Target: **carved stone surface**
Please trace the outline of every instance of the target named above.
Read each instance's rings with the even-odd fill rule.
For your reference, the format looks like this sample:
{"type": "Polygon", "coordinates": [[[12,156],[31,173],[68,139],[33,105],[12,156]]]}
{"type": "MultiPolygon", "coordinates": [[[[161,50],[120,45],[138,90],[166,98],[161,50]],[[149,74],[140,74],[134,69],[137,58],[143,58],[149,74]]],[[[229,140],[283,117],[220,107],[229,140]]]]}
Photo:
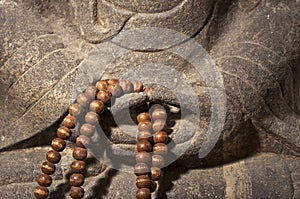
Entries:
{"type": "MultiPolygon", "coordinates": [[[[300,198],[300,86],[299,31],[300,5],[298,1],[251,0],[223,1],[208,1],[180,0],[170,1],[157,0],[136,1],[89,0],[84,2],[79,0],[63,1],[19,1],[7,0],[0,3],[0,159],[2,170],[0,177],[1,198],[33,198],[32,192],[37,183],[35,181],[40,172],[40,165],[45,159],[45,154],[57,128],[65,115],[68,106],[74,99],[75,94],[83,90],[85,83],[91,83],[100,78],[120,77],[129,70],[133,70],[144,63],[154,63],[152,69],[164,64],[182,73],[199,98],[199,104],[185,104],[192,110],[198,105],[201,113],[198,131],[191,135],[177,131],[180,124],[184,124],[186,133],[194,126],[185,118],[180,118],[179,112],[173,112],[170,117],[174,120],[172,138],[178,142],[178,148],[192,139],[192,143],[182,156],[170,166],[164,169],[166,175],[161,179],[159,190],[152,195],[158,198],[300,198]],[[210,121],[211,107],[209,92],[211,89],[188,61],[165,50],[153,51],[132,51],[112,62],[107,57],[97,57],[93,52],[101,52],[114,56],[113,38],[128,30],[143,27],[156,27],[172,29],[186,35],[202,45],[216,64],[223,77],[227,100],[227,109],[226,118],[222,133],[217,144],[207,157],[199,159],[198,154],[203,142],[203,137],[210,121]],[[82,76],[82,85],[78,85],[78,73],[82,72],[82,67],[99,64],[99,72],[91,70],[82,76]],[[110,63],[102,74],[100,66],[104,63],[110,63]],[[101,44],[105,44],[103,48],[98,49],[101,44]]],[[[90,157],[85,186],[87,198],[133,198],[136,192],[134,175],[110,169],[90,157]]],[[[68,142],[68,148],[63,154],[63,160],[58,166],[58,171],[54,176],[55,182],[51,189],[51,198],[62,198],[67,195],[68,185],[67,180],[70,170],[72,144],[68,142]]],[[[162,102],[172,110],[180,105],[177,99],[171,91],[161,86],[153,85],[153,90],[147,94],[135,95],[130,102],[133,109],[144,104],[147,98],[154,102],[162,102]]],[[[111,132],[110,139],[120,147],[134,150],[135,138],[124,133],[120,128],[115,127],[108,113],[104,120],[104,129],[111,132]]],[[[121,110],[125,105],[121,103],[117,105],[118,115],[126,114],[121,110]]],[[[174,82],[166,71],[163,81],[174,82]]],[[[178,91],[187,98],[185,94],[185,87],[178,91]]],[[[119,46],[121,51],[129,50],[119,46]]]]}

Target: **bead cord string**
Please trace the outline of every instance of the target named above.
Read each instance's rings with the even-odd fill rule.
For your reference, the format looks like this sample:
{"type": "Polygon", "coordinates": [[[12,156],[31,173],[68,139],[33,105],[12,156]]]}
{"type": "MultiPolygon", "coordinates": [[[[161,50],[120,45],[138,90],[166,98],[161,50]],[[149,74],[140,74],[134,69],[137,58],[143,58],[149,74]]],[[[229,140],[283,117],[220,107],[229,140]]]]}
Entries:
{"type": "MultiPolygon", "coordinates": [[[[55,172],[56,168],[55,164],[59,163],[61,159],[61,152],[66,148],[66,141],[71,137],[72,133],[71,129],[74,129],[79,120],[85,120],[79,129],[80,134],[76,139],[76,146],[72,153],[74,160],[71,165],[71,169],[72,173],[69,180],[71,185],[70,194],[71,198],[76,199],[84,198],[84,189],[82,188],[85,178],[83,174],[86,166],[85,160],[88,153],[86,148],[90,143],[90,138],[95,132],[95,125],[99,124],[100,115],[110,103],[112,96],[117,98],[127,93],[138,92],[144,91],[142,83],[137,81],[110,79],[111,80],[99,80],[96,85],[87,87],[84,93],[79,94],[75,102],[68,109],[68,114],[63,120],[62,124],[57,130],[57,137],[52,140],[51,144],[52,150],[48,151],[46,155],[47,162],[42,163],[41,169],[43,173],[37,178],[38,186],[34,189],[34,194],[37,199],[46,199],[49,195],[49,191],[48,187],[52,185],[52,179],[51,175],[55,172]]],[[[167,146],[168,138],[168,134],[164,131],[166,115],[165,110],[154,105],[154,109],[151,115],[146,112],[140,113],[137,117],[138,124],[137,147],[136,164],[133,170],[137,176],[136,183],[138,190],[136,194],[137,199],[146,199],[151,198],[151,193],[156,190],[157,184],[153,181],[159,181],[161,174],[161,169],[164,165],[164,157],[168,152],[167,146]],[[152,157],[150,153],[153,153],[152,157]]]]}

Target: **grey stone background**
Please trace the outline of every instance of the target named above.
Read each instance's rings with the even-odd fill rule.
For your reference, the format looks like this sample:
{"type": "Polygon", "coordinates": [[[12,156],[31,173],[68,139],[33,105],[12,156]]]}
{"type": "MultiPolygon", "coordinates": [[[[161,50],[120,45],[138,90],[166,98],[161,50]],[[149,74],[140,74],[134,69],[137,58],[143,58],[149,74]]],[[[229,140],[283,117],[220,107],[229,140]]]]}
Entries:
{"type": "MultiPolygon", "coordinates": [[[[227,97],[227,114],[222,136],[212,152],[204,159],[198,159],[198,153],[202,140],[203,132],[208,126],[210,114],[209,89],[188,63],[177,56],[164,51],[134,51],[116,60],[102,74],[103,78],[113,77],[118,78],[125,71],[147,62],[166,64],[183,73],[198,95],[201,114],[200,130],[194,135],[195,141],[182,157],[172,165],[164,169],[165,174],[154,197],[165,198],[300,198],[300,164],[299,160],[300,148],[300,85],[299,32],[300,4],[298,0],[279,1],[271,0],[205,0],[201,1],[191,0],[176,1],[150,0],[141,1],[133,0],[127,1],[95,0],[85,1],[73,0],[65,1],[37,0],[20,1],[2,0],[0,4],[0,67],[0,160],[1,164],[0,183],[1,198],[32,198],[36,178],[40,173],[40,166],[44,159],[52,138],[74,96],[76,72],[80,69],[80,64],[87,59],[89,54],[99,43],[108,42],[121,32],[135,28],[152,26],[172,29],[185,34],[201,44],[207,51],[223,76],[227,97]]],[[[86,198],[135,198],[135,175],[114,170],[89,157],[86,184],[85,182],[86,198]]],[[[72,141],[69,142],[57,172],[54,176],[55,182],[51,189],[50,198],[61,198],[68,197],[68,178],[70,171],[72,141]]],[[[178,103],[170,91],[165,91],[159,87],[155,87],[148,97],[151,101],[162,102],[170,107],[177,107],[178,103]]],[[[124,139],[120,147],[135,143],[129,138],[127,139],[117,127],[109,128],[111,132],[111,140],[124,139]]],[[[174,132],[181,121],[174,112],[174,132]]],[[[132,104],[139,105],[144,101],[137,98],[132,104]]]]}

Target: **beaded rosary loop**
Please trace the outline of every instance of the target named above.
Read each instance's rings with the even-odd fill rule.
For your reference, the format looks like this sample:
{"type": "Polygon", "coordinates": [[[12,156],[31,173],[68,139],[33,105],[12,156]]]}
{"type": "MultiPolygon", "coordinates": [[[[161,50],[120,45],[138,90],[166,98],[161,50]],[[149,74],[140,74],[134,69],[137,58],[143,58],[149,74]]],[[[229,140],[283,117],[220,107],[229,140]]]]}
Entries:
{"type": "MultiPolygon", "coordinates": [[[[72,173],[69,179],[71,187],[69,194],[72,199],[79,199],[84,197],[85,192],[83,186],[85,178],[83,174],[86,167],[85,161],[88,153],[87,148],[91,141],[91,137],[95,132],[95,125],[99,124],[100,116],[111,102],[112,97],[116,98],[128,93],[139,92],[144,92],[143,83],[135,81],[111,79],[109,80],[99,80],[96,85],[87,87],[83,93],[79,94],[75,102],[68,108],[68,114],[63,120],[62,124],[57,130],[57,137],[52,140],[51,144],[52,150],[48,151],[46,155],[47,161],[43,162],[41,167],[42,173],[37,179],[38,185],[34,191],[34,196],[38,199],[46,199],[49,195],[49,191],[48,187],[52,184],[52,179],[51,175],[55,172],[56,168],[55,164],[59,163],[61,159],[61,152],[66,148],[66,141],[71,137],[72,133],[71,129],[74,129],[79,123],[78,121],[81,117],[84,122],[79,128],[79,134],[76,139],[76,146],[72,153],[74,160],[71,165],[71,169],[72,173]]],[[[136,196],[137,199],[151,199],[151,193],[155,191],[157,187],[157,182],[161,176],[161,169],[165,164],[164,156],[168,155],[168,150],[167,146],[169,139],[168,134],[164,130],[166,122],[166,111],[159,105],[153,105],[150,112],[140,112],[137,117],[138,126],[137,143],[136,164],[134,167],[134,172],[137,177],[136,182],[137,191],[136,196]]]]}

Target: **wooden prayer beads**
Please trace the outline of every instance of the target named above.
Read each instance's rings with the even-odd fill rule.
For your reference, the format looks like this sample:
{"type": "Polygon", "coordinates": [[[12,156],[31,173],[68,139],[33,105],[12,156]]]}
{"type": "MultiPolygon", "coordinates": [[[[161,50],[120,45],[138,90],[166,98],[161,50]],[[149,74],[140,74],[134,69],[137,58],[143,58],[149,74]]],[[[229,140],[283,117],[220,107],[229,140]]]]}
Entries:
{"type": "MultiPolygon", "coordinates": [[[[73,156],[74,160],[71,165],[71,169],[72,173],[69,179],[71,187],[70,192],[71,199],[79,199],[84,197],[85,192],[83,187],[85,179],[83,174],[86,167],[85,161],[88,155],[87,147],[91,144],[91,138],[95,132],[95,126],[99,124],[100,120],[100,116],[105,110],[107,105],[109,105],[112,97],[119,97],[124,94],[143,91],[143,87],[142,83],[137,81],[131,82],[128,80],[121,80],[112,79],[108,80],[99,80],[95,86],[90,86],[86,88],[85,92],[79,94],[74,103],[68,109],[69,114],[63,119],[62,124],[58,129],[56,135],[58,136],[52,140],[51,144],[52,150],[48,151],[46,156],[47,161],[42,164],[41,169],[43,173],[38,177],[37,181],[39,185],[34,189],[34,194],[37,199],[46,199],[49,195],[48,187],[52,184],[52,179],[51,175],[55,172],[57,163],[61,160],[61,152],[66,148],[66,140],[70,138],[72,134],[71,129],[75,128],[76,124],[80,119],[84,120],[79,128],[79,134],[76,139],[76,148],[73,149],[73,156]]],[[[156,183],[161,177],[161,169],[166,165],[165,158],[168,153],[168,149],[167,145],[169,140],[168,135],[165,131],[167,114],[165,110],[160,106],[153,105],[151,115],[147,112],[142,112],[137,116],[138,126],[136,164],[134,168],[134,172],[137,176],[136,181],[136,186],[138,190],[136,193],[136,199],[151,199],[151,192],[155,191],[157,187],[156,183]]]]}

